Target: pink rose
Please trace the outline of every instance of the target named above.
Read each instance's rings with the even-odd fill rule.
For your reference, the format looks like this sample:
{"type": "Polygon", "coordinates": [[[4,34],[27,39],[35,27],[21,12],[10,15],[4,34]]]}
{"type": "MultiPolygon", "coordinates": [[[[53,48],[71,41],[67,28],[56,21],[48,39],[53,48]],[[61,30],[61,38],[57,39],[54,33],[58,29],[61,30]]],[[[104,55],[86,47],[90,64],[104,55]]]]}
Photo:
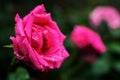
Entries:
{"type": "Polygon", "coordinates": [[[106,47],[102,41],[102,40],[99,34],[93,31],[85,26],[81,25],[76,25],[73,30],[71,34],[71,40],[78,48],[82,49],[83,53],[86,53],[83,55],[87,55],[85,57],[87,60],[89,57],[89,60],[94,60],[96,53],[104,53],[106,51],[106,47]]]}
{"type": "Polygon", "coordinates": [[[112,29],[120,28],[120,16],[118,11],[114,8],[109,6],[106,7],[100,6],[96,7],[90,14],[90,21],[92,25],[93,23],[93,26],[97,26],[95,27],[99,26],[102,21],[103,20],[107,22],[108,26],[112,29]]]}
{"type": "Polygon", "coordinates": [[[43,4],[41,5],[39,5],[34,9],[27,15],[22,19],[20,18],[18,14],[16,15],[15,20],[16,21],[15,30],[16,37],[10,37],[11,41],[12,39],[14,49],[14,53],[18,59],[22,60],[27,64],[35,69],[41,70],[44,71],[48,69],[52,69],[59,68],[64,60],[67,58],[68,58],[69,55],[65,48],[64,49],[63,43],[65,39],[65,36],[62,34],[57,25],[52,19],[50,13],[47,13],[45,9],[43,4]]]}

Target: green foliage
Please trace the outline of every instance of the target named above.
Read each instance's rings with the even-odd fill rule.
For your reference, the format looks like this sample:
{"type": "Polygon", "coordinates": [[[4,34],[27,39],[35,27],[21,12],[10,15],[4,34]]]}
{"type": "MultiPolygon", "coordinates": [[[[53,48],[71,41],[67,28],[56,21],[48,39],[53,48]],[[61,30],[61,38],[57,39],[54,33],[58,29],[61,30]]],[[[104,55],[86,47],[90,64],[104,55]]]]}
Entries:
{"type": "Polygon", "coordinates": [[[120,29],[113,29],[115,30],[110,30],[112,36],[117,37],[115,38],[120,38],[120,29]]]}
{"type": "Polygon", "coordinates": [[[4,45],[3,47],[9,48],[13,48],[13,45],[11,44],[9,45],[4,45]]]}
{"type": "Polygon", "coordinates": [[[116,63],[115,61],[113,65],[116,71],[120,72],[120,61],[116,61],[116,63]]]}
{"type": "Polygon", "coordinates": [[[9,80],[29,80],[29,75],[26,69],[21,67],[18,67],[16,71],[9,74],[8,79],[9,80]]]}
{"type": "MultiPolygon", "coordinates": [[[[120,29],[110,29],[107,24],[107,23],[103,21],[99,27],[100,28],[95,28],[90,24],[89,17],[90,12],[97,6],[112,6],[119,10],[120,12],[120,0],[56,0],[50,1],[52,0],[0,0],[0,80],[109,80],[105,78],[107,73],[107,76],[115,75],[120,75],[120,29]],[[59,69],[50,71],[44,73],[40,72],[40,74],[47,74],[47,78],[43,79],[38,79],[38,76],[36,77],[37,74],[33,71],[32,73],[30,68],[26,70],[26,69],[19,66],[23,66],[23,64],[19,64],[19,62],[15,57],[13,54],[12,43],[11,45],[11,40],[9,39],[11,35],[14,35],[14,29],[15,23],[14,18],[17,12],[18,13],[19,13],[21,17],[22,17],[31,11],[36,5],[41,4],[41,3],[45,4],[45,6],[47,10],[47,12],[50,12],[52,17],[54,21],[56,21],[62,32],[66,35],[66,39],[64,43],[65,47],[68,51],[70,53],[70,57],[65,61],[59,69]],[[70,34],[74,27],[74,25],[85,25],[89,27],[95,31],[100,34],[101,37],[107,48],[107,49],[106,53],[100,55],[94,63],[89,63],[82,60],[82,51],[75,47],[75,45],[71,42],[70,38],[70,34]],[[15,68],[16,69],[12,69],[10,68],[15,68]],[[28,70],[30,70],[29,72],[28,74],[28,70]],[[114,73],[110,72],[113,71],[114,73]],[[103,79],[100,78],[102,77],[103,79]]],[[[120,76],[116,77],[109,79],[112,80],[119,80],[120,76]]],[[[40,78],[43,78],[43,75],[39,75],[40,78]]]]}
{"type": "Polygon", "coordinates": [[[116,42],[109,44],[108,47],[108,51],[120,54],[120,43],[116,42]]]}
{"type": "Polygon", "coordinates": [[[93,67],[92,68],[93,74],[98,75],[104,74],[108,72],[110,70],[110,66],[109,62],[106,58],[102,58],[98,60],[92,65],[93,67]]]}

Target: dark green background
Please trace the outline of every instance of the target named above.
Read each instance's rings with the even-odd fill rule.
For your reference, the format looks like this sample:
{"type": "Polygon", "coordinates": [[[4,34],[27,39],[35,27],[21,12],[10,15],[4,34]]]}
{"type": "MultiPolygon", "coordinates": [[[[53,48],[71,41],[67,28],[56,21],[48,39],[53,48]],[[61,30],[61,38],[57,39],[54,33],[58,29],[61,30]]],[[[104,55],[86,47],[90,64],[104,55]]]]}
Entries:
{"type": "Polygon", "coordinates": [[[120,0],[0,0],[0,80],[120,80],[120,40],[120,29],[114,30],[110,30],[105,22],[101,23],[102,29],[100,29],[96,30],[91,27],[89,20],[89,13],[97,6],[111,6],[115,7],[120,13],[120,0]],[[13,43],[9,40],[10,35],[14,35],[14,24],[15,26],[14,18],[17,12],[22,17],[23,17],[29,13],[34,7],[42,3],[44,4],[47,10],[47,12],[50,12],[52,16],[53,20],[57,22],[59,27],[63,33],[67,36],[65,43],[66,48],[70,54],[71,55],[63,64],[60,69],[48,71],[49,72],[43,72],[35,71],[28,67],[24,65],[22,61],[19,61],[11,65],[12,59],[14,55],[13,54],[13,49],[12,49],[4,47],[2,46],[7,45],[13,43]],[[97,59],[95,63],[91,63],[91,64],[85,62],[81,60],[79,55],[80,53],[78,49],[74,46],[70,40],[70,37],[69,37],[74,25],[79,25],[77,24],[81,24],[85,25],[98,32],[102,38],[107,48],[107,52],[97,59]]]}

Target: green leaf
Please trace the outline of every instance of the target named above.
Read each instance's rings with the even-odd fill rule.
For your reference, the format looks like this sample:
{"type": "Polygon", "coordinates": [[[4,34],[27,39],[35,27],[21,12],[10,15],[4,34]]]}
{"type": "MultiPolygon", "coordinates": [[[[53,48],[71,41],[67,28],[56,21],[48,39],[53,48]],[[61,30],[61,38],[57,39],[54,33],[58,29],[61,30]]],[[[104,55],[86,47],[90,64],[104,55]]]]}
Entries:
{"type": "Polygon", "coordinates": [[[93,74],[97,75],[101,75],[108,72],[110,68],[110,65],[107,59],[102,58],[98,60],[92,65],[92,70],[93,74]]]}
{"type": "Polygon", "coordinates": [[[120,37],[120,29],[112,29],[114,30],[110,30],[111,35],[115,37],[120,37]]]}
{"type": "Polygon", "coordinates": [[[11,44],[7,45],[2,46],[8,48],[13,48],[13,45],[11,44]]]}
{"type": "Polygon", "coordinates": [[[120,72],[120,61],[116,61],[115,63],[114,61],[114,66],[115,70],[120,72]]]}
{"type": "Polygon", "coordinates": [[[120,44],[116,42],[112,43],[111,42],[108,46],[107,44],[108,51],[115,52],[116,52],[120,54],[120,44]]]}
{"type": "Polygon", "coordinates": [[[11,65],[12,66],[19,61],[17,59],[15,56],[12,58],[11,65]]]}
{"type": "Polygon", "coordinates": [[[21,67],[17,68],[17,69],[14,73],[10,73],[9,77],[8,75],[8,80],[29,80],[29,75],[26,69],[21,67]]]}
{"type": "Polygon", "coordinates": [[[74,48],[75,47],[71,40],[69,35],[66,36],[68,36],[66,40],[65,41],[65,46],[69,48],[74,48]]]}

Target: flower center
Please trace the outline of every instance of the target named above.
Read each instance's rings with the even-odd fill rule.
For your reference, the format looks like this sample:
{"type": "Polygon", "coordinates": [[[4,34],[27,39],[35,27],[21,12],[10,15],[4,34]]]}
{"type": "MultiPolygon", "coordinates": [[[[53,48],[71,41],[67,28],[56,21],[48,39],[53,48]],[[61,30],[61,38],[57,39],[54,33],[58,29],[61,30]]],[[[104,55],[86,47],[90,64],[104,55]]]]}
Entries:
{"type": "Polygon", "coordinates": [[[43,33],[47,33],[49,31],[45,30],[45,28],[34,24],[32,28],[32,42],[31,40],[32,43],[31,44],[34,49],[39,53],[41,54],[42,53],[46,53],[44,52],[48,50],[47,41],[43,34],[43,33]]]}

